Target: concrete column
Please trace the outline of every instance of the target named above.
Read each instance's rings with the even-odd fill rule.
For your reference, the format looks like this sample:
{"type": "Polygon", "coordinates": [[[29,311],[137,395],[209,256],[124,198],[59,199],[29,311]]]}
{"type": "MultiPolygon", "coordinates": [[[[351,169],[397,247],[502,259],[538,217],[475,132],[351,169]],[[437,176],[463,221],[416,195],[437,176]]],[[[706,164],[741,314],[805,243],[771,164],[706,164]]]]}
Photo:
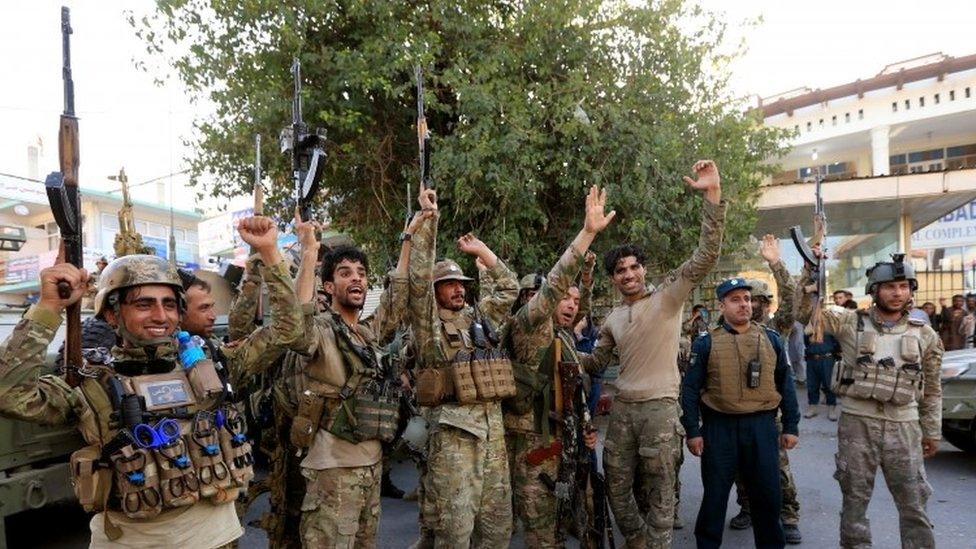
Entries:
{"type": "Polygon", "coordinates": [[[902,214],[899,218],[899,243],[898,252],[909,254],[911,253],[911,238],[913,231],[913,219],[911,214],[902,214]]]}
{"type": "Polygon", "coordinates": [[[890,126],[880,126],[871,129],[872,163],[872,174],[876,176],[890,174],[889,157],[889,140],[890,126]]]}

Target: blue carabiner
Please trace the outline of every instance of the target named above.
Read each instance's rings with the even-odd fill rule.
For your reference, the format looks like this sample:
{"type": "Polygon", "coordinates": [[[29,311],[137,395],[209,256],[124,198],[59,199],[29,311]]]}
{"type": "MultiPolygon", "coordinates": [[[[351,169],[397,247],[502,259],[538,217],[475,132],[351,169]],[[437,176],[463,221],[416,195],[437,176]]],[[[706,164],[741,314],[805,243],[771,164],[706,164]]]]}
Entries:
{"type": "Polygon", "coordinates": [[[154,428],[162,445],[167,445],[179,439],[181,435],[181,427],[177,421],[171,418],[166,418],[158,422],[154,428]]]}
{"type": "Polygon", "coordinates": [[[134,426],[132,430],[132,437],[139,447],[149,449],[158,447],[161,443],[159,436],[155,429],[151,425],[141,423],[134,426]]]}

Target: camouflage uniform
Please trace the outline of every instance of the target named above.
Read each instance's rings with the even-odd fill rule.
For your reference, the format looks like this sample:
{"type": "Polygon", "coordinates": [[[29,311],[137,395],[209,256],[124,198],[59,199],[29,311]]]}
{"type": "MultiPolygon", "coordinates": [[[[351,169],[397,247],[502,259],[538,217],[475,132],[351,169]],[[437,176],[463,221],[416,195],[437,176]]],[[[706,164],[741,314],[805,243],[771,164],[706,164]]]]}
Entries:
{"type": "MultiPolygon", "coordinates": [[[[93,380],[86,376],[82,386],[71,388],[61,377],[50,375],[39,376],[48,346],[62,321],[61,317],[35,305],[27,313],[0,349],[0,414],[15,419],[53,425],[77,425],[87,438],[98,436],[90,430],[91,418],[96,412],[86,392],[93,380]]],[[[92,521],[92,547],[100,547],[117,543],[120,535],[123,543],[168,546],[221,546],[244,534],[231,501],[215,504],[209,501],[201,501],[188,508],[164,511],[154,518],[142,521],[129,519],[113,508],[95,515],[92,521]]],[[[273,349],[288,347],[300,341],[302,325],[290,279],[277,264],[269,281],[276,305],[272,312],[277,321],[274,329],[260,329],[227,353],[242,363],[258,360],[273,349]]],[[[149,356],[145,348],[125,346],[112,348],[113,364],[146,362],[149,356]]],[[[157,276],[151,271],[161,267],[150,259],[149,266],[135,265],[127,271],[128,280],[122,280],[119,286],[132,286],[155,282],[140,282],[157,276]]],[[[157,345],[153,353],[156,369],[168,362],[177,368],[176,345],[174,341],[157,345]]],[[[112,365],[100,365],[98,369],[112,371],[112,365]]],[[[178,286],[178,276],[173,271],[172,278],[177,282],[169,285],[178,286]]],[[[124,260],[138,259],[130,256],[124,260]]]]}
{"type": "MultiPolygon", "coordinates": [[[[777,331],[785,341],[792,331],[795,317],[796,297],[796,284],[783,262],[779,261],[771,267],[778,289],[779,304],[776,313],[762,324],[777,331]]],[[[782,496],[782,504],[781,517],[783,525],[797,526],[799,522],[799,516],[800,506],[798,501],[796,484],[791,469],[787,450],[779,448],[779,466],[782,496]]],[[[737,500],[742,512],[747,514],[751,512],[746,488],[740,476],[736,475],[735,481],[737,500]]],[[[775,423],[782,434],[782,425],[778,416],[775,423]]]]}
{"type": "MultiPolygon", "coordinates": [[[[506,413],[504,419],[512,472],[515,509],[526,530],[525,539],[527,547],[563,547],[564,537],[558,523],[558,501],[552,491],[540,480],[539,475],[545,473],[551,479],[556,479],[559,467],[559,456],[553,456],[535,467],[527,462],[527,454],[534,449],[549,445],[551,441],[537,433],[535,413],[531,411],[523,415],[506,413]]],[[[559,303],[566,296],[582,265],[584,256],[571,246],[563,254],[535,295],[517,311],[508,329],[515,361],[537,370],[543,357],[556,336],[552,317],[559,303]]],[[[564,357],[576,355],[573,336],[560,328],[564,357]]]]}
{"type": "MultiPolygon", "coordinates": [[[[850,394],[838,395],[842,412],[838,425],[838,448],[834,477],[839,483],[843,496],[840,526],[840,545],[846,548],[871,548],[870,526],[866,513],[872,494],[877,471],[880,466],[899,513],[900,536],[903,547],[935,548],[932,524],[927,515],[926,504],[933,491],[927,480],[922,453],[921,438],[941,440],[941,363],[944,350],[941,340],[932,328],[908,317],[906,312],[894,326],[887,326],[878,318],[875,307],[865,311],[823,311],[824,331],[834,335],[841,345],[842,361],[835,366],[834,390],[844,370],[857,361],[858,316],[882,337],[900,337],[911,329],[918,330],[921,368],[921,390],[915,392],[915,400],[904,406],[856,397],[850,394]]],[[[799,315],[802,323],[810,318],[812,299],[804,295],[799,315]]]]}
{"type": "MultiPolygon", "coordinates": [[[[298,397],[307,389],[334,401],[350,373],[347,358],[338,344],[339,316],[330,311],[317,312],[317,303],[305,303],[301,307],[304,317],[304,332],[300,351],[252,365],[241,374],[246,377],[263,373],[276,364],[281,365],[272,382],[280,451],[276,453],[271,489],[279,516],[264,522],[279,543],[286,547],[298,541],[294,537],[296,503],[300,503],[301,520],[297,527],[304,547],[374,547],[380,512],[379,504],[382,469],[378,440],[354,444],[338,438],[320,427],[304,459],[295,458],[296,448],[290,443],[288,419],[294,416],[298,407],[298,397]],[[308,376],[315,369],[321,377],[314,379],[308,376]]],[[[373,316],[347,328],[350,337],[356,345],[378,349],[377,342],[390,337],[397,327],[406,308],[406,276],[394,276],[391,285],[381,296],[379,305],[373,316]]]]}
{"type": "MultiPolygon", "coordinates": [[[[512,528],[512,499],[501,406],[499,402],[469,404],[445,403],[428,409],[431,431],[428,446],[428,461],[421,503],[422,520],[433,534],[433,540],[419,540],[418,545],[431,544],[436,547],[508,547],[512,528]]],[[[424,222],[414,235],[410,261],[410,326],[415,338],[419,368],[432,367],[452,358],[459,348],[452,348],[444,334],[443,325],[449,323],[456,327],[469,326],[475,316],[469,306],[457,312],[439,308],[435,299],[433,281],[437,219],[436,215],[424,222]]],[[[518,279],[500,260],[484,273],[480,309],[497,327],[505,317],[518,294],[518,279]]],[[[466,330],[459,330],[462,340],[454,343],[470,347],[466,330]]]]}
{"type": "Polygon", "coordinates": [[[583,359],[582,364],[588,372],[601,371],[614,361],[615,352],[620,356],[621,373],[616,383],[619,393],[612,408],[604,450],[604,463],[609,500],[616,521],[631,546],[645,544],[650,547],[671,547],[675,499],[675,464],[684,430],[679,421],[680,412],[677,400],[681,382],[677,364],[683,305],[693,288],[702,281],[718,259],[724,230],[725,205],[704,201],[702,225],[698,247],[690,259],[666,276],[661,286],[651,289],[637,301],[616,307],[602,324],[599,341],[592,356],[583,359]],[[637,474],[642,475],[651,512],[642,514],[635,498],[634,481],[637,474]],[[642,389],[630,392],[627,383],[642,389]],[[656,348],[647,353],[648,345],[656,348]]]}

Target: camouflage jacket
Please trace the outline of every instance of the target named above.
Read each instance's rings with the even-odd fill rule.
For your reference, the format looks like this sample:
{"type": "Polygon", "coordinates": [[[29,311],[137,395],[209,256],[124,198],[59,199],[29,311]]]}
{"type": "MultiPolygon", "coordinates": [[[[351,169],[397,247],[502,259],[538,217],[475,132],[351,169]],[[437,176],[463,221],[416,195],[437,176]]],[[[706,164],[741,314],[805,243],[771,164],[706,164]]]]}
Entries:
{"type": "MultiPolygon", "coordinates": [[[[508,328],[510,336],[514,361],[537,369],[541,359],[555,338],[553,315],[560,301],[565,298],[581,267],[584,256],[571,246],[564,252],[535,295],[515,313],[508,328]]],[[[507,414],[505,418],[506,428],[529,430],[534,429],[534,418],[532,412],[521,416],[507,414]]],[[[573,338],[569,337],[569,342],[573,342],[573,338]]]]}
{"type": "MultiPolygon", "coordinates": [[[[440,214],[435,214],[432,218],[425,220],[414,235],[410,254],[409,301],[408,322],[414,336],[418,367],[431,367],[448,359],[445,351],[442,347],[442,323],[469,324],[474,317],[474,311],[470,306],[456,312],[438,308],[433,285],[433,270],[436,254],[437,220],[440,214]]],[[[504,436],[500,404],[495,402],[484,404],[461,405],[452,403],[439,405],[431,411],[430,421],[434,424],[446,424],[469,432],[483,439],[504,436]]],[[[503,323],[518,293],[518,281],[516,275],[500,259],[495,266],[483,272],[482,298],[479,303],[480,311],[497,327],[503,323]]]]}
{"type": "MultiPolygon", "coordinates": [[[[944,347],[937,333],[928,325],[919,326],[921,336],[923,384],[922,398],[917,402],[903,407],[849,396],[841,396],[840,401],[844,413],[895,421],[919,421],[924,438],[941,439],[942,415],[942,400],[941,367],[944,347]]],[[[857,361],[857,316],[863,311],[826,309],[822,316],[824,332],[832,334],[840,344],[843,364],[851,366],[857,361]]],[[[908,330],[909,318],[907,311],[893,326],[886,326],[878,317],[876,308],[872,306],[867,312],[868,321],[873,323],[875,330],[882,336],[900,336],[908,330]]],[[[812,315],[813,294],[803,293],[798,312],[798,320],[806,325],[812,315]]],[[[810,280],[806,275],[802,280],[810,280]]]]}
{"type": "MultiPolygon", "coordinates": [[[[79,388],[71,388],[59,375],[39,375],[43,367],[47,349],[62,321],[61,316],[35,306],[29,310],[0,349],[0,415],[16,419],[44,424],[76,424],[89,407],[79,388]]],[[[249,363],[265,361],[266,357],[298,344],[301,340],[303,328],[292,284],[284,264],[280,263],[270,269],[269,284],[272,297],[272,326],[260,329],[235,345],[223,347],[233,373],[235,365],[244,369],[249,363]]],[[[145,357],[144,349],[127,349],[116,347],[111,351],[115,360],[135,361],[145,357]]]]}
{"type": "Polygon", "coordinates": [[[796,306],[795,300],[797,288],[795,281],[788,271],[784,262],[780,261],[770,266],[778,289],[778,307],[772,318],[763,323],[767,327],[774,329],[786,339],[792,331],[795,318],[796,306]]]}
{"type": "Polygon", "coordinates": [[[249,258],[246,263],[245,276],[238,295],[234,300],[228,313],[228,341],[235,341],[246,337],[257,328],[255,321],[255,316],[258,310],[261,297],[261,290],[264,282],[262,272],[263,265],[260,256],[256,255],[249,258]]]}

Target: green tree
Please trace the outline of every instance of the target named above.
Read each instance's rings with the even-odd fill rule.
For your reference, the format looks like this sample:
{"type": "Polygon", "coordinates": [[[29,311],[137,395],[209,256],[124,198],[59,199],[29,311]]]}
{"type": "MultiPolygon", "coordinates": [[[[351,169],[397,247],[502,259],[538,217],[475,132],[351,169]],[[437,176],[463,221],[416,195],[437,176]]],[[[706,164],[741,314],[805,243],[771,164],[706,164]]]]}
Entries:
{"type": "MultiPolygon", "coordinates": [[[[599,251],[626,240],[647,246],[651,273],[675,267],[697,243],[701,199],[681,182],[697,158],[715,158],[723,176],[723,197],[731,203],[725,250],[733,251],[744,242],[755,221],[755,204],[762,175],[772,170],[762,162],[780,153],[783,134],[762,126],[758,115],[745,112],[727,88],[725,67],[735,53],[723,53],[723,24],[710,14],[676,0],[662,0],[639,6],[625,0],[569,0],[538,2],[467,0],[388,1],[322,0],[159,0],[155,14],[130,22],[147,45],[148,58],[170,64],[194,96],[214,106],[213,114],[197,120],[190,164],[197,175],[211,173],[222,183],[205,190],[218,197],[251,191],[252,135],[275,136],[290,120],[292,83],[289,68],[293,55],[302,59],[304,114],[309,126],[327,129],[329,158],[320,212],[329,214],[334,226],[348,232],[382,264],[392,257],[405,214],[407,185],[415,197],[418,175],[413,66],[425,67],[427,115],[433,142],[432,173],[437,183],[442,214],[440,249],[457,256],[451,242],[466,231],[477,233],[519,272],[547,268],[579,227],[585,189],[592,184],[606,185],[619,218],[596,246],[599,251]]],[[[267,199],[284,216],[290,191],[288,158],[277,153],[273,139],[265,139],[266,172],[274,182],[267,199]]]]}

